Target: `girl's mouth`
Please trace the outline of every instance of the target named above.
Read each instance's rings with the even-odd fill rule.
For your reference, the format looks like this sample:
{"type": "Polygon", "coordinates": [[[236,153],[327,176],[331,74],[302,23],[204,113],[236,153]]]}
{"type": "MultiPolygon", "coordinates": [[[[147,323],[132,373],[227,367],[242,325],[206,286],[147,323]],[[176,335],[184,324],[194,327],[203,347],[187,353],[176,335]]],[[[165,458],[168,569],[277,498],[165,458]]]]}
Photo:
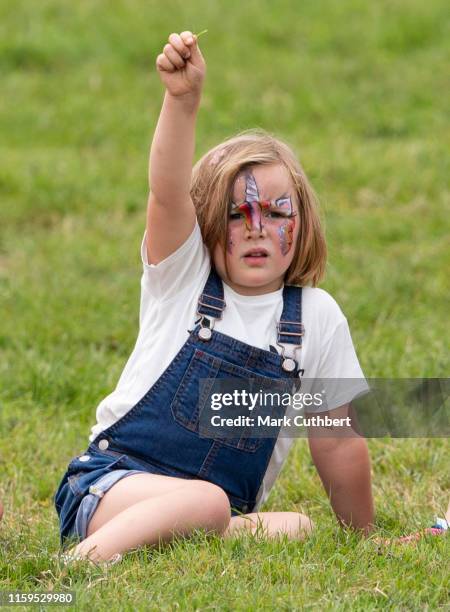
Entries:
{"type": "Polygon", "coordinates": [[[265,263],[268,257],[268,252],[264,249],[252,249],[246,253],[243,257],[248,265],[257,265],[255,266],[261,265],[265,263]]]}

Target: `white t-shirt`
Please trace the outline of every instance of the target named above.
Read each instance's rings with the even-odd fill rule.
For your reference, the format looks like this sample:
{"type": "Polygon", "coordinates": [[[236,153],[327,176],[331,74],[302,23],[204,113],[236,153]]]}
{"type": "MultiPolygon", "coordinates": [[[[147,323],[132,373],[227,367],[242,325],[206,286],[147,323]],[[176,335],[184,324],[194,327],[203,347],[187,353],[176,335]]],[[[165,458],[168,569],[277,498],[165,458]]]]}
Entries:
{"type": "MultiPolygon", "coordinates": [[[[210,271],[210,256],[203,242],[198,222],[185,243],[163,261],[155,265],[147,262],[145,234],[141,246],[142,268],[139,333],[133,351],[121,375],[115,390],[101,401],[96,411],[97,423],[91,430],[90,441],[125,415],[146,393],[165,370],[186,341],[196,319],[197,303],[210,271]]],[[[333,298],[325,291],[319,288],[304,287],[302,294],[302,319],[305,329],[300,357],[300,368],[304,369],[304,378],[364,379],[352,342],[346,318],[333,298]]],[[[259,296],[242,296],[223,283],[226,306],[221,320],[216,320],[214,329],[248,344],[267,350],[270,344],[276,348],[276,326],[283,309],[282,289],[259,296]]],[[[265,501],[288,454],[293,438],[279,436],[257,497],[257,509],[265,501]]],[[[340,397],[341,405],[349,401],[368,385],[362,379],[359,388],[348,389],[348,397],[340,397]]]]}

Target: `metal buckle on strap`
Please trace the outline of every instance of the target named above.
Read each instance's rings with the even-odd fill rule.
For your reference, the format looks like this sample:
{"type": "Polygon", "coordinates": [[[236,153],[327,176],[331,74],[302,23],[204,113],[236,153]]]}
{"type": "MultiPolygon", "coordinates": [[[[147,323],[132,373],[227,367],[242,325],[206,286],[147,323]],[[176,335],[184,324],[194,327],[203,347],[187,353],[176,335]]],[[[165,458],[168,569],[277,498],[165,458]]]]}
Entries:
{"type": "MultiPolygon", "coordinates": [[[[277,343],[279,343],[281,335],[286,336],[291,336],[302,337],[304,334],[304,328],[303,324],[295,321],[279,321],[277,325],[277,343]],[[283,331],[282,326],[287,325],[293,325],[297,326],[300,330],[299,332],[283,331]]],[[[300,341],[299,346],[302,345],[300,341]]]]}
{"type": "Polygon", "coordinates": [[[197,314],[200,318],[200,328],[198,335],[201,340],[208,341],[211,339],[214,326],[216,319],[222,319],[222,314],[226,304],[224,299],[204,293],[202,293],[199,298],[197,308],[197,314]],[[209,309],[218,312],[218,316],[215,316],[209,313],[207,314],[199,312],[202,309],[209,309]],[[207,299],[213,301],[213,304],[208,303],[207,299]],[[216,305],[213,305],[215,300],[216,305]],[[217,305],[218,302],[221,305],[217,305]]]}
{"type": "Polygon", "coordinates": [[[281,354],[283,359],[282,366],[283,369],[288,372],[293,372],[298,368],[297,351],[302,348],[301,339],[299,343],[289,343],[289,346],[294,346],[293,353],[294,357],[285,357],[286,345],[280,342],[281,336],[291,336],[301,338],[304,334],[304,328],[303,324],[295,321],[280,321],[277,325],[277,340],[276,344],[281,348],[281,354]],[[295,325],[300,331],[295,332],[285,331],[282,328],[283,324],[288,325],[295,325]]]}
{"type": "Polygon", "coordinates": [[[226,303],[224,299],[204,293],[199,296],[198,306],[202,306],[206,308],[209,308],[213,310],[221,312],[219,319],[223,318],[222,317],[222,313],[225,307],[226,307],[226,303]],[[217,302],[221,302],[221,306],[213,305],[201,300],[205,298],[208,298],[217,302]]]}

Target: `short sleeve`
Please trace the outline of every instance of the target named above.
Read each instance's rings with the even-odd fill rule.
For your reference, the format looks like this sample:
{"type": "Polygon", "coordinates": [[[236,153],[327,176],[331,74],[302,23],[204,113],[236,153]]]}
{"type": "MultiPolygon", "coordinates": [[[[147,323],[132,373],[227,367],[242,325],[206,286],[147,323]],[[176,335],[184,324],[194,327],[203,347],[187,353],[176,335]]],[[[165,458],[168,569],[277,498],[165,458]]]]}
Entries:
{"type": "Polygon", "coordinates": [[[321,392],[324,388],[326,392],[326,401],[323,409],[331,410],[347,403],[366,392],[369,388],[359,363],[352,340],[347,320],[343,318],[337,325],[334,330],[324,342],[321,348],[320,360],[314,387],[321,392]]]}
{"type": "Polygon", "coordinates": [[[157,264],[148,264],[146,245],[146,231],[141,244],[141,256],[143,267],[143,274],[141,280],[141,287],[143,294],[159,301],[165,301],[177,295],[196,280],[203,272],[205,267],[209,266],[209,254],[203,242],[199,225],[197,221],[191,234],[181,246],[165,259],[157,264]]]}

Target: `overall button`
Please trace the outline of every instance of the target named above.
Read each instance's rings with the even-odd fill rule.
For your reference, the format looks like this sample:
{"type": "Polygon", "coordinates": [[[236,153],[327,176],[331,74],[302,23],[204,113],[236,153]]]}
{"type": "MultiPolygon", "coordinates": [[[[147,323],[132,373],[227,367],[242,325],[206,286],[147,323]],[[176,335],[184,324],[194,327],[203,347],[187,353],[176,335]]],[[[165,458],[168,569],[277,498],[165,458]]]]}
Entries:
{"type": "Polygon", "coordinates": [[[85,462],[90,460],[90,456],[88,455],[83,455],[79,457],[79,461],[81,462],[85,462]]]}
{"type": "Polygon", "coordinates": [[[242,512],[244,513],[248,512],[249,507],[248,506],[246,503],[243,507],[242,505],[242,512]]]}
{"type": "Polygon", "coordinates": [[[285,371],[290,372],[294,371],[296,368],[296,363],[293,359],[289,358],[287,358],[283,361],[282,366],[282,367],[285,371]]]}
{"type": "Polygon", "coordinates": [[[200,339],[205,340],[207,340],[206,341],[210,339],[212,335],[212,333],[210,329],[206,327],[202,327],[199,331],[198,335],[200,339]]]}
{"type": "Polygon", "coordinates": [[[109,443],[108,440],[104,439],[103,439],[99,441],[98,446],[100,450],[105,450],[109,447],[109,443]]]}

